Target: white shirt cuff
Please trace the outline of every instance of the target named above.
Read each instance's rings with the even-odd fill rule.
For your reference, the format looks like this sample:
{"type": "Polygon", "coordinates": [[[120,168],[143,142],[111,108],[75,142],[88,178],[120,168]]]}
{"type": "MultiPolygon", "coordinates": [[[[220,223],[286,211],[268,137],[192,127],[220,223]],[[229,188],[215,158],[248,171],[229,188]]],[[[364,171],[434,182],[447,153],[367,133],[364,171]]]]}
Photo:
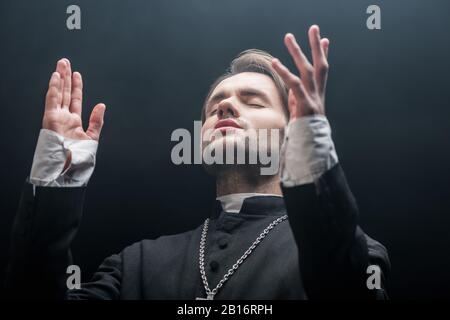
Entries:
{"type": "Polygon", "coordinates": [[[79,140],[67,138],[51,130],[41,128],[36,148],[29,180],[34,186],[71,187],[83,186],[87,184],[93,172],[95,165],[95,158],[98,145],[98,142],[94,140],[79,140]],[[71,154],[71,162],[63,173],[64,165],[69,154],[71,154]]]}
{"type": "Polygon", "coordinates": [[[338,163],[338,159],[331,136],[331,129],[328,121],[326,117],[322,115],[313,115],[299,118],[289,123],[286,132],[284,145],[282,146],[281,181],[284,187],[291,187],[311,183],[315,181],[324,173],[338,163]]]}

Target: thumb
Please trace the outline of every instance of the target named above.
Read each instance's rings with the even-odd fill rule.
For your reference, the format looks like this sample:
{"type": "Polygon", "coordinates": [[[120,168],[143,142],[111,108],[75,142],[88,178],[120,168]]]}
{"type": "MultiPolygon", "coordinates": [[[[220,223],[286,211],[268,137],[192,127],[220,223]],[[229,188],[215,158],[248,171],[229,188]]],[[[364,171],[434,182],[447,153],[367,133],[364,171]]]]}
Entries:
{"type": "Polygon", "coordinates": [[[98,103],[94,108],[91,113],[89,121],[89,125],[87,130],[86,133],[91,139],[98,141],[99,139],[100,133],[103,126],[104,120],[103,122],[106,106],[102,103],[98,103]]]}

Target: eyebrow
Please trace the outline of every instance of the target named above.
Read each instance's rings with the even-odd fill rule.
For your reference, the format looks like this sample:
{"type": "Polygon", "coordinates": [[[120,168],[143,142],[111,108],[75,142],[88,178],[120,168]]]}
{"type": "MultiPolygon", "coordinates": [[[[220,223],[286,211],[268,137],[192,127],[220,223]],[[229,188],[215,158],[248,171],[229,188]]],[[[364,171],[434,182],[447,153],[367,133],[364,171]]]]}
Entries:
{"type": "MultiPolygon", "coordinates": [[[[267,94],[260,90],[253,88],[248,87],[250,88],[243,88],[238,90],[238,95],[242,97],[248,97],[246,98],[254,97],[258,97],[262,99],[265,103],[271,104],[271,102],[267,94]]],[[[206,105],[206,109],[207,109],[213,104],[217,102],[226,98],[227,97],[227,93],[223,91],[219,91],[209,98],[209,99],[206,105]]]]}

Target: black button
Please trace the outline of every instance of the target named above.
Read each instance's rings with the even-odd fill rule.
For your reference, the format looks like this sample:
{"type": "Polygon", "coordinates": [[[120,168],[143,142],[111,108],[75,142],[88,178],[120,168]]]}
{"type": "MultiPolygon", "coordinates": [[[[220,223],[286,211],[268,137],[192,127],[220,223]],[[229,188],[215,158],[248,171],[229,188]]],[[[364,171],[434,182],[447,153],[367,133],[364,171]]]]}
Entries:
{"type": "Polygon", "coordinates": [[[228,239],[224,237],[223,237],[219,239],[218,242],[219,248],[222,249],[226,248],[228,245],[228,239]]]}
{"type": "Polygon", "coordinates": [[[217,261],[213,260],[214,261],[211,261],[209,265],[210,265],[210,270],[214,272],[218,270],[219,266],[219,263],[217,261]]]}

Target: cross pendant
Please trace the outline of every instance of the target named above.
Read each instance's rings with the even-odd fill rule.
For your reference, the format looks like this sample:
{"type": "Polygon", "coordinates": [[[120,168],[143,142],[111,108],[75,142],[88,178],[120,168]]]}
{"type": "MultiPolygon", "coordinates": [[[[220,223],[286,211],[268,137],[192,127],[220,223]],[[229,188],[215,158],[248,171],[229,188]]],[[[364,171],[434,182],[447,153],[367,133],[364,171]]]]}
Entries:
{"type": "Polygon", "coordinates": [[[207,297],[205,298],[197,297],[196,300],[213,300],[214,298],[214,294],[207,294],[207,297]]]}

